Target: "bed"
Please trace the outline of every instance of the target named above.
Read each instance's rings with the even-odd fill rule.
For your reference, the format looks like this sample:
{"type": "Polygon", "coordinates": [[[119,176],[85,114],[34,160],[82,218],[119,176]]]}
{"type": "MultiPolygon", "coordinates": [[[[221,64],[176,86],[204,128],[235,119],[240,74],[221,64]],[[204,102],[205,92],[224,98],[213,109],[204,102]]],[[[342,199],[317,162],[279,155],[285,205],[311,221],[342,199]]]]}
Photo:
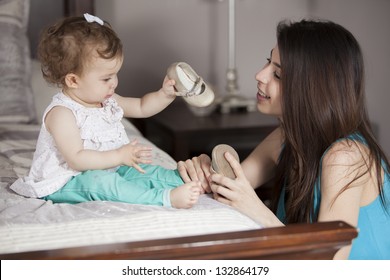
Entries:
{"type": "MultiPolygon", "coordinates": [[[[30,6],[36,1],[22,0],[0,0],[0,27],[2,36],[0,40],[0,225],[0,259],[331,259],[339,248],[349,244],[357,235],[357,229],[341,221],[311,224],[298,224],[275,228],[264,228],[249,218],[230,207],[217,202],[208,195],[202,195],[198,203],[191,209],[175,209],[157,206],[139,205],[101,201],[96,201],[77,204],[54,204],[50,201],[21,197],[8,188],[17,178],[26,174],[30,166],[40,126],[39,122],[43,111],[56,89],[47,86],[41,77],[39,62],[30,57],[29,39],[26,34],[30,6]]],[[[124,125],[130,139],[134,138],[153,147],[153,163],[170,168],[176,168],[176,162],[165,152],[146,139],[131,122],[124,120],[124,125]]],[[[79,14],[86,11],[93,13],[93,1],[68,1],[63,1],[65,14],[79,14]]]]}

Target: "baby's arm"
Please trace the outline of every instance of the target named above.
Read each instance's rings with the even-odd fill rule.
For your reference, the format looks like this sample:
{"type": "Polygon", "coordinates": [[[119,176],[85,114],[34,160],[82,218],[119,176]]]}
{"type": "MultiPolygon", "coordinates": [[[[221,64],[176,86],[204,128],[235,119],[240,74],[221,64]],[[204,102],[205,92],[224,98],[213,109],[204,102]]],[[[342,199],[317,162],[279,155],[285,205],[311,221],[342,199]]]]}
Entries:
{"type": "Polygon", "coordinates": [[[147,94],[140,98],[124,97],[115,94],[114,97],[118,103],[120,107],[124,110],[124,117],[140,118],[144,118],[152,116],[160,112],[173,102],[176,96],[175,94],[174,87],[175,81],[169,79],[165,77],[162,88],[155,92],[151,92],[147,94]]]}
{"type": "Polygon", "coordinates": [[[79,130],[76,124],[75,118],[72,112],[65,107],[57,106],[52,109],[47,115],[45,121],[46,128],[51,134],[60,152],[69,166],[70,167],[75,170],[80,171],[111,168],[121,165],[125,165],[132,166],[142,173],[144,171],[137,165],[140,163],[151,163],[151,147],[138,145],[136,141],[123,146],[121,148],[109,151],[99,151],[84,149],[79,130]]]}

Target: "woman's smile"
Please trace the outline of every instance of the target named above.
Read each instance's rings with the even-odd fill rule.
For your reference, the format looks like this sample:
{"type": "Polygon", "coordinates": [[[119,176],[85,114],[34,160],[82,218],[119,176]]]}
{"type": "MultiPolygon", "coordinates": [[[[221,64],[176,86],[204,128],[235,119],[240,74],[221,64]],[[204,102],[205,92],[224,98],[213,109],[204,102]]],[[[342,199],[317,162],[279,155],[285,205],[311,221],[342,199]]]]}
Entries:
{"type": "Polygon", "coordinates": [[[258,88],[257,96],[257,100],[260,101],[264,99],[270,99],[270,96],[267,96],[264,92],[259,89],[258,88]]]}

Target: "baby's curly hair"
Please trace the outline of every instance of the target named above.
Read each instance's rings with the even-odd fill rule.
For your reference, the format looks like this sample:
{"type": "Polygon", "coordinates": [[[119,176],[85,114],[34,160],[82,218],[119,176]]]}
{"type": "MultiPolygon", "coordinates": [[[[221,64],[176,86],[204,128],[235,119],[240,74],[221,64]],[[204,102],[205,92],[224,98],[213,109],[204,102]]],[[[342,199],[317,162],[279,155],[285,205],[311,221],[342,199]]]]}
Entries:
{"type": "Polygon", "coordinates": [[[43,76],[48,83],[61,87],[66,87],[65,81],[65,77],[68,73],[72,73],[81,75],[94,50],[101,58],[110,59],[123,56],[123,49],[121,41],[108,22],[104,21],[104,26],[96,22],[89,23],[83,16],[74,16],[65,18],[44,30],[41,35],[40,41],[38,47],[38,57],[41,63],[41,68],[43,76]]]}

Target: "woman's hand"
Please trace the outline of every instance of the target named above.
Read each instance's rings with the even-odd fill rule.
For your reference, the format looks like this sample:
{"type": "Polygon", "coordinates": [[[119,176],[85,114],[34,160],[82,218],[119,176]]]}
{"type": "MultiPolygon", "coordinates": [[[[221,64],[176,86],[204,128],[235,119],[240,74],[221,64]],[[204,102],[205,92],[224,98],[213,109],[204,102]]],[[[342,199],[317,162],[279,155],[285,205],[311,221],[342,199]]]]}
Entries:
{"type": "Polygon", "coordinates": [[[201,183],[202,188],[204,192],[209,193],[211,192],[210,186],[209,182],[211,162],[210,157],[202,153],[200,156],[189,159],[185,161],[179,161],[177,167],[181,177],[186,184],[192,181],[197,181],[201,183]]]}
{"type": "Polygon", "coordinates": [[[210,186],[216,200],[220,202],[231,206],[264,226],[278,226],[283,225],[272,212],[271,210],[267,208],[264,204],[258,197],[250,183],[247,179],[240,164],[230,153],[226,152],[225,157],[233,169],[236,176],[234,180],[219,174],[212,174],[210,177],[210,186]]]}
{"type": "Polygon", "coordinates": [[[151,156],[152,158],[152,152],[151,154],[152,149],[151,147],[143,145],[139,145],[137,139],[136,139],[131,142],[130,143],[125,145],[118,149],[121,157],[122,157],[122,164],[133,167],[141,173],[145,173],[145,172],[138,164],[142,163],[143,164],[148,164],[152,163],[151,156]]]}
{"type": "Polygon", "coordinates": [[[210,179],[211,189],[214,194],[214,198],[218,201],[231,206],[235,208],[244,213],[248,212],[247,208],[252,205],[256,205],[259,200],[254,190],[245,176],[241,166],[239,162],[228,152],[226,152],[225,157],[231,166],[236,176],[236,179],[231,179],[223,175],[215,173],[211,175],[210,179]]]}

